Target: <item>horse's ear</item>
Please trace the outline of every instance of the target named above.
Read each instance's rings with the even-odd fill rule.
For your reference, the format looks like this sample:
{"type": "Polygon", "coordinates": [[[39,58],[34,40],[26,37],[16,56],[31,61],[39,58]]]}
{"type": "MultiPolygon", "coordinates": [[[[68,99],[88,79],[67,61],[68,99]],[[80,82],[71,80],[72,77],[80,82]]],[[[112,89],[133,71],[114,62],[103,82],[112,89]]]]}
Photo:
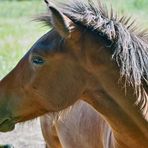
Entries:
{"type": "Polygon", "coordinates": [[[51,13],[51,23],[52,25],[57,31],[61,36],[65,38],[66,37],[68,37],[70,32],[68,27],[69,27],[68,23],[70,22],[68,21],[67,21],[63,14],[57,9],[55,7],[51,6],[49,6],[49,9],[51,13]]]}

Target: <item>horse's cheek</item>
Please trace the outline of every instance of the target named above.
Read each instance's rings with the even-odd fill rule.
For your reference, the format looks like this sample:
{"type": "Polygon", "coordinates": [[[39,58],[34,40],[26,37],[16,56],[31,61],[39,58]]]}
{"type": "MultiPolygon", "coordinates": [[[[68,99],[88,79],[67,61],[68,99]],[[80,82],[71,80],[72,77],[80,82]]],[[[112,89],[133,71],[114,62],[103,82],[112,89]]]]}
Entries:
{"type": "Polygon", "coordinates": [[[78,100],[81,96],[85,84],[83,78],[83,73],[80,73],[81,69],[80,71],[79,66],[74,66],[71,64],[72,65],[67,65],[63,66],[56,71],[52,77],[48,78],[51,80],[46,81],[46,92],[47,98],[49,102],[52,106],[57,107],[60,109],[66,108],[68,106],[72,104],[78,100]],[[75,71],[79,71],[78,73],[75,71]]]}
{"type": "Polygon", "coordinates": [[[63,73],[63,79],[61,79],[60,84],[57,86],[61,85],[60,97],[62,97],[61,100],[62,98],[64,103],[64,100],[67,106],[68,106],[72,104],[80,98],[82,94],[85,84],[85,81],[82,79],[84,78],[82,73],[77,73],[76,71],[79,71],[80,72],[79,67],[75,67],[72,69],[76,72],[75,73],[71,70],[70,70],[65,73],[63,73]]]}

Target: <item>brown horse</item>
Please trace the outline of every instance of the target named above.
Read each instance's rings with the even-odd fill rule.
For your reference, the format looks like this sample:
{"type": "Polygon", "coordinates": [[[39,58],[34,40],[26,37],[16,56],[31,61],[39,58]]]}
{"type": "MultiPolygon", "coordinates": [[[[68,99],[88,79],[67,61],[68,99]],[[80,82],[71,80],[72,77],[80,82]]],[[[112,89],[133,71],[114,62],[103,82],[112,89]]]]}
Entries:
{"type": "Polygon", "coordinates": [[[60,114],[47,114],[40,118],[42,132],[48,148],[98,148],[102,148],[113,147],[113,137],[111,129],[96,111],[83,101],[79,101],[73,106],[67,109],[59,115],[60,114]]]}
{"type": "Polygon", "coordinates": [[[23,122],[44,114],[50,112],[58,112],[68,107],[81,98],[96,109],[110,126],[113,134],[113,143],[114,147],[119,148],[131,147],[136,148],[148,148],[148,112],[147,88],[148,72],[148,40],[146,34],[134,31],[133,26],[129,24],[130,22],[128,18],[123,17],[120,19],[111,11],[110,15],[101,4],[97,7],[89,0],[89,2],[73,1],[67,5],[68,4],[62,5],[57,8],[47,2],[49,10],[49,14],[39,18],[40,20],[53,27],[54,28],[39,39],[18,64],[0,83],[0,131],[4,132],[9,131],[14,129],[16,123],[23,122]]]}

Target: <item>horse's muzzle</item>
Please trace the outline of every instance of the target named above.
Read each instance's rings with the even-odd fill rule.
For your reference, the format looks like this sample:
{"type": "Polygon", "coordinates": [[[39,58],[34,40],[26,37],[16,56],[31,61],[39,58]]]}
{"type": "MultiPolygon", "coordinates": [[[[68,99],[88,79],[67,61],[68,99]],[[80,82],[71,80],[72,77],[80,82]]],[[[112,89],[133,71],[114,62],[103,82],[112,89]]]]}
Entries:
{"type": "Polygon", "coordinates": [[[12,118],[4,118],[6,119],[1,119],[0,122],[0,132],[5,132],[12,131],[15,127],[14,121],[13,123],[11,119],[12,118]]]}

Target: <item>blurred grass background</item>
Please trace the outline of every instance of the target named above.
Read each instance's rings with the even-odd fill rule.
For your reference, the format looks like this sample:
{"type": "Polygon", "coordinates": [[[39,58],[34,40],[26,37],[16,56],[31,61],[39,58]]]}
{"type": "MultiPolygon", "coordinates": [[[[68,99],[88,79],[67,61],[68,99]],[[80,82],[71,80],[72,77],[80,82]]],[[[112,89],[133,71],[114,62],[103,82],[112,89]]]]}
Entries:
{"type": "Polygon", "coordinates": [[[35,0],[29,1],[31,0],[25,1],[13,1],[1,0],[0,3],[0,79],[10,71],[17,63],[24,54],[32,45],[47,29],[46,27],[46,29],[40,24],[32,21],[33,17],[34,16],[38,14],[42,13],[46,11],[46,8],[43,2],[44,1],[35,0]]]}
{"type": "MultiPolygon", "coordinates": [[[[41,27],[44,25],[42,25],[32,21],[32,16],[42,13],[46,11],[46,7],[43,1],[44,0],[18,0],[20,1],[14,0],[0,0],[0,79],[10,71],[17,63],[24,54],[33,44],[41,35],[48,31],[48,28],[41,27]]],[[[148,0],[106,0],[108,4],[112,4],[113,8],[116,10],[129,16],[134,16],[139,23],[143,26],[148,26],[148,0]]]]}

